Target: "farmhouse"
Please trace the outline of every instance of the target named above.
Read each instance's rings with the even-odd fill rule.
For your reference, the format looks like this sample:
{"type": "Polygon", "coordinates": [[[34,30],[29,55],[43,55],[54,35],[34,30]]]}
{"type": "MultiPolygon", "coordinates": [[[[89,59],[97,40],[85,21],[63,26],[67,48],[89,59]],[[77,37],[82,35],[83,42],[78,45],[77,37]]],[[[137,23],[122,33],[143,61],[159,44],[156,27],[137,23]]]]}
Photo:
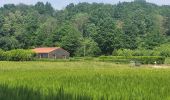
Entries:
{"type": "Polygon", "coordinates": [[[44,47],[40,48],[37,48],[33,49],[33,53],[34,51],[37,55],[36,54],[37,58],[45,58],[60,59],[68,59],[70,55],[70,53],[63,49],[59,47],[44,47]]]}

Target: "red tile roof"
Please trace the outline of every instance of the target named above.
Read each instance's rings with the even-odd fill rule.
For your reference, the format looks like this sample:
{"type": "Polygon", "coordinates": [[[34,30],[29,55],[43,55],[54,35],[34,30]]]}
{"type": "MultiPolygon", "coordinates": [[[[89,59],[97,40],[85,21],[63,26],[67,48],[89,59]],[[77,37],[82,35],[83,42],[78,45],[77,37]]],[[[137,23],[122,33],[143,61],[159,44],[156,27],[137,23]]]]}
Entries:
{"type": "Polygon", "coordinates": [[[60,49],[60,47],[44,47],[42,48],[37,48],[33,49],[33,52],[38,53],[49,53],[57,49],[60,49]]]}

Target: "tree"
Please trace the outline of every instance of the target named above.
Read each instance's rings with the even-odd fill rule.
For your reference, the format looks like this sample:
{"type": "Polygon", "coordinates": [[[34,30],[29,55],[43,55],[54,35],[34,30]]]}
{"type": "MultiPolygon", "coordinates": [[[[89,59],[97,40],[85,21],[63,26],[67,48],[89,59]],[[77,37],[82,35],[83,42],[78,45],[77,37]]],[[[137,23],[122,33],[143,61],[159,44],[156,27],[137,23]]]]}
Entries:
{"type": "Polygon", "coordinates": [[[81,35],[81,33],[73,27],[71,26],[73,25],[68,24],[67,25],[63,25],[55,34],[54,37],[54,41],[55,41],[57,46],[60,46],[70,52],[71,56],[74,56],[75,54],[75,53],[80,46],[80,43],[82,42],[80,42],[82,38],[81,35]]]}
{"type": "Polygon", "coordinates": [[[164,25],[162,26],[164,26],[166,35],[170,36],[170,16],[169,12],[166,16],[166,17],[164,21],[164,25]]]}
{"type": "Polygon", "coordinates": [[[57,27],[58,23],[56,19],[52,18],[48,18],[45,23],[40,26],[40,29],[39,27],[36,33],[37,34],[36,41],[36,45],[39,46],[54,46],[53,40],[53,36],[55,31],[58,27],[58,25],[57,27]]]}
{"type": "Polygon", "coordinates": [[[87,38],[94,37],[97,33],[98,35],[98,30],[99,28],[93,23],[88,23],[84,25],[83,36],[83,37],[87,38]]]}
{"type": "Polygon", "coordinates": [[[129,49],[136,49],[137,47],[137,38],[139,31],[139,30],[136,25],[133,24],[133,22],[128,21],[125,23],[129,23],[125,25],[124,25],[123,29],[125,34],[124,35],[124,39],[123,37],[124,40],[124,44],[125,42],[124,47],[124,48],[129,49]]]}
{"type": "Polygon", "coordinates": [[[113,43],[115,36],[115,30],[114,32],[115,28],[115,26],[114,22],[115,24],[114,20],[109,17],[106,18],[101,20],[100,19],[99,26],[97,26],[101,29],[98,30],[98,34],[94,34],[94,36],[92,37],[95,41],[96,42],[97,42],[102,52],[102,54],[111,54],[114,49],[114,41],[113,43]]]}
{"type": "MultiPolygon", "coordinates": [[[[25,16],[24,15],[24,19],[22,21],[23,24],[20,25],[20,28],[17,28],[21,30],[20,31],[16,31],[17,33],[15,36],[18,41],[20,42],[21,48],[27,49],[30,48],[34,48],[32,47],[36,46],[36,39],[35,41],[37,34],[36,36],[36,32],[39,27],[40,22],[38,21],[40,20],[39,17],[40,16],[38,12],[37,11],[33,11],[29,13],[25,16]],[[36,16],[38,17],[35,17],[36,16]]],[[[43,21],[42,18],[41,21],[43,21]]]]}
{"type": "Polygon", "coordinates": [[[93,56],[97,56],[100,55],[101,51],[99,47],[98,46],[98,45],[93,39],[89,38],[85,39],[84,40],[82,43],[80,48],[78,48],[78,50],[76,52],[76,56],[91,56],[89,57],[93,56]]]}
{"type": "Polygon", "coordinates": [[[37,2],[35,5],[35,9],[41,14],[45,14],[46,10],[45,6],[43,2],[37,2]]]}
{"type": "Polygon", "coordinates": [[[45,7],[46,13],[52,16],[53,16],[54,10],[50,3],[48,2],[46,2],[45,7]]]}
{"type": "Polygon", "coordinates": [[[2,16],[0,16],[0,36],[3,36],[4,34],[2,28],[4,20],[4,17],[2,16]]]}
{"type": "Polygon", "coordinates": [[[83,29],[84,25],[88,22],[89,18],[89,15],[86,13],[79,13],[77,14],[73,17],[71,21],[72,21],[72,22],[75,27],[76,28],[81,32],[83,33],[83,29]]]}
{"type": "Polygon", "coordinates": [[[134,2],[145,3],[146,3],[146,0],[134,0],[134,2]]]}
{"type": "Polygon", "coordinates": [[[7,50],[18,48],[28,49],[41,46],[60,46],[64,48],[70,52],[72,56],[77,55],[81,56],[84,55],[82,51],[85,46],[86,55],[91,56],[98,55],[100,49],[101,51],[99,55],[110,55],[113,51],[121,49],[153,49],[161,44],[167,43],[170,35],[170,6],[160,6],[150,3],[148,3],[144,0],[136,0],[133,2],[120,2],[115,5],[99,3],[86,3],[72,4],[68,5],[65,9],[59,10],[54,10],[54,9],[49,2],[45,3],[39,2],[34,5],[27,5],[21,4],[17,5],[11,4],[7,4],[0,8],[0,37],[1,43],[0,48],[7,50]]]}
{"type": "Polygon", "coordinates": [[[14,49],[19,48],[19,42],[13,37],[1,37],[0,40],[0,45],[1,49],[6,50],[10,50],[14,49]]]}
{"type": "Polygon", "coordinates": [[[144,41],[142,45],[142,48],[148,49],[152,49],[158,46],[161,46],[159,45],[166,42],[166,41],[165,37],[162,35],[158,33],[153,33],[155,34],[151,33],[149,34],[147,34],[144,39],[143,41],[144,41]]]}

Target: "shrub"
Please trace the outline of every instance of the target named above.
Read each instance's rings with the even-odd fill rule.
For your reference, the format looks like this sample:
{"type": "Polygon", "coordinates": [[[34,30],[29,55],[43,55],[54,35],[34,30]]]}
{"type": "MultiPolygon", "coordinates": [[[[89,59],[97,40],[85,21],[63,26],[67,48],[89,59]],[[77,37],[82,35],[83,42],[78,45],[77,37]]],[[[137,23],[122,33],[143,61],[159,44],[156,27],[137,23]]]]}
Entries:
{"type": "Polygon", "coordinates": [[[118,56],[118,50],[114,50],[112,53],[112,56],[118,56]]]}
{"type": "Polygon", "coordinates": [[[0,60],[13,61],[28,61],[33,60],[33,59],[35,55],[35,53],[30,50],[17,49],[17,50],[6,51],[6,52],[1,53],[3,51],[0,51],[0,59],[1,57],[2,59],[1,58],[0,60]]]}
{"type": "Polygon", "coordinates": [[[113,51],[112,55],[117,56],[124,56],[129,57],[127,56],[132,56],[133,52],[132,50],[128,49],[121,49],[113,51]]]}
{"type": "Polygon", "coordinates": [[[165,57],[157,56],[137,56],[139,57],[135,57],[129,58],[129,59],[139,62],[142,64],[155,64],[156,61],[156,64],[164,64],[165,60],[165,57]]]}
{"type": "Polygon", "coordinates": [[[134,50],[133,55],[134,56],[144,56],[145,55],[144,52],[143,52],[140,50],[134,50]]]}
{"type": "Polygon", "coordinates": [[[93,61],[97,60],[93,57],[73,57],[75,58],[70,58],[70,61],[93,61]]]}
{"type": "Polygon", "coordinates": [[[160,52],[160,56],[169,57],[170,57],[170,50],[163,50],[160,52]]]}
{"type": "Polygon", "coordinates": [[[5,52],[4,51],[0,49],[0,60],[3,61],[5,59],[4,54],[5,52]]]}
{"type": "Polygon", "coordinates": [[[98,60],[102,61],[106,61],[120,63],[129,63],[131,61],[140,62],[142,64],[154,64],[156,60],[157,65],[158,64],[164,64],[165,60],[165,57],[157,56],[133,56],[129,57],[121,56],[102,56],[98,58],[100,59],[98,60]]]}
{"type": "Polygon", "coordinates": [[[133,54],[131,55],[136,56],[159,56],[160,54],[160,52],[155,50],[133,50],[133,54]]]}
{"type": "Polygon", "coordinates": [[[130,60],[126,58],[128,57],[122,56],[101,56],[100,58],[99,56],[99,61],[109,62],[120,63],[129,63],[130,61],[130,60]]]}
{"type": "Polygon", "coordinates": [[[139,49],[135,50],[125,49],[122,49],[118,50],[114,50],[113,52],[113,56],[123,56],[127,57],[134,56],[163,56],[159,54],[162,52],[155,50],[141,50],[139,49]]]}

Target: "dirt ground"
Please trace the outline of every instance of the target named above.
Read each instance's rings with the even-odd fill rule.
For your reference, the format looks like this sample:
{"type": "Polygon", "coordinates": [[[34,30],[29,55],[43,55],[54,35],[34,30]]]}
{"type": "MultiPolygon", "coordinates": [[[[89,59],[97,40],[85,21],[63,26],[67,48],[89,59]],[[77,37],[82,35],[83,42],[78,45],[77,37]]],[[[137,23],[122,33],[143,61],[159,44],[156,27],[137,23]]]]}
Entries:
{"type": "Polygon", "coordinates": [[[170,68],[170,65],[153,65],[150,67],[155,68],[170,68]]]}

